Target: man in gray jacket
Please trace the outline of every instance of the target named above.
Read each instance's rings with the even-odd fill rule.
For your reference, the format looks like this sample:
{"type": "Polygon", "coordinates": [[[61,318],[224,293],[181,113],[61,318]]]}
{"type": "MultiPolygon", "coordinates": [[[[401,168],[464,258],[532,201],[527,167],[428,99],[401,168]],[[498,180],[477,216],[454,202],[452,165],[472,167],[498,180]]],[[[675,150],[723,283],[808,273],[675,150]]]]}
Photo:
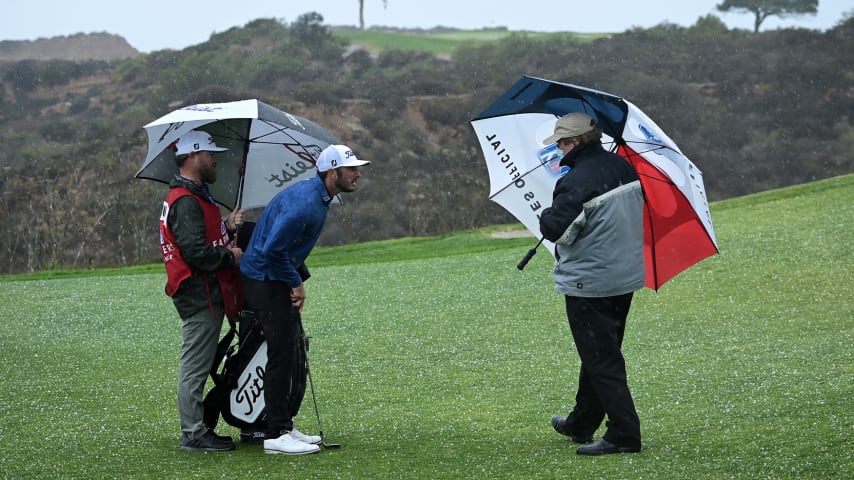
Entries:
{"type": "Polygon", "coordinates": [[[643,288],[645,276],[643,218],[643,194],[636,171],[625,159],[604,149],[601,143],[602,131],[588,114],[573,112],[558,120],[553,134],[542,142],[547,145],[555,143],[564,155],[560,163],[571,168],[556,184],[551,207],[544,210],[540,218],[541,235],[556,244],[556,261],[553,273],[557,291],[564,295],[569,325],[582,363],[575,406],[567,417],[554,416],[551,423],[556,431],[583,445],[577,449],[577,454],[590,455],[637,452],[641,449],[640,423],[627,382],[625,363],[621,350],[626,322],[634,291],[643,288]],[[607,431],[598,442],[592,444],[593,435],[607,414],[607,431]]]}

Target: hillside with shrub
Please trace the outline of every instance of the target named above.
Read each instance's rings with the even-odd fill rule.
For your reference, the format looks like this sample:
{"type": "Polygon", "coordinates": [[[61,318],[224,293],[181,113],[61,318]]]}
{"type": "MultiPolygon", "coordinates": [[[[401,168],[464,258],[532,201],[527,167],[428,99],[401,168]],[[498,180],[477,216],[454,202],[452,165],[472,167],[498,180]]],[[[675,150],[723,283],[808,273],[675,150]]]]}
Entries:
{"type": "Polygon", "coordinates": [[[849,18],[827,32],[791,29],[755,33],[729,29],[716,17],[709,15],[688,28],[664,24],[651,29],[636,29],[594,40],[566,34],[537,35],[510,33],[495,41],[459,41],[449,57],[421,50],[359,48],[332,31],[318,14],[305,14],[290,25],[264,18],[211,36],[207,42],[180,51],[164,50],[120,60],[0,60],[0,193],[0,273],[132,265],[160,261],[156,226],[166,185],[133,178],[145,155],[147,141],[142,126],[179,106],[253,98],[318,122],[372,163],[363,176],[357,193],[346,196],[344,207],[334,207],[321,241],[324,245],[439,234],[515,220],[487,198],[489,188],[485,165],[469,122],[523,75],[529,75],[577,84],[621,95],[643,109],[671,136],[704,173],[708,197],[712,201],[854,172],[854,127],[854,19],[849,18]]]}

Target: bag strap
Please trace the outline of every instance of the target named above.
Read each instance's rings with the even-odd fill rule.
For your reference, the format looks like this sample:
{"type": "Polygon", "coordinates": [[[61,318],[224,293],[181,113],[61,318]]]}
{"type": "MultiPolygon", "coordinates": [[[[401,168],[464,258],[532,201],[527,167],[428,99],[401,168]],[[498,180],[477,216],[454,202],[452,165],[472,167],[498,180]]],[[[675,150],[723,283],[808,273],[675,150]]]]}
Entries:
{"type": "Polygon", "coordinates": [[[219,386],[225,382],[224,376],[218,372],[218,368],[224,357],[232,355],[234,347],[233,347],[232,343],[237,332],[236,322],[232,318],[228,317],[228,321],[230,327],[228,331],[218,343],[216,353],[214,357],[210,372],[210,374],[216,386],[219,386]]]}

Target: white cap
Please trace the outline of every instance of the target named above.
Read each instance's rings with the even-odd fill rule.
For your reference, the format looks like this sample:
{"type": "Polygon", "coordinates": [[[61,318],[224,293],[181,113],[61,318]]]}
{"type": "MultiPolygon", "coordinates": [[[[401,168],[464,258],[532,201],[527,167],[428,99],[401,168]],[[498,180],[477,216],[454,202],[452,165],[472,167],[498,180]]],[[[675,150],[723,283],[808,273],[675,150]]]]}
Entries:
{"type": "Polygon", "coordinates": [[[344,167],[353,167],[366,165],[371,162],[359,160],[353,151],[349,147],[342,145],[331,145],[322,151],[317,160],[316,165],[318,172],[324,172],[333,169],[344,167]]]}
{"type": "Polygon", "coordinates": [[[177,148],[176,155],[183,155],[195,152],[204,151],[222,152],[228,150],[227,148],[221,148],[216,145],[211,135],[206,132],[193,130],[183,135],[177,142],[177,148]]]}

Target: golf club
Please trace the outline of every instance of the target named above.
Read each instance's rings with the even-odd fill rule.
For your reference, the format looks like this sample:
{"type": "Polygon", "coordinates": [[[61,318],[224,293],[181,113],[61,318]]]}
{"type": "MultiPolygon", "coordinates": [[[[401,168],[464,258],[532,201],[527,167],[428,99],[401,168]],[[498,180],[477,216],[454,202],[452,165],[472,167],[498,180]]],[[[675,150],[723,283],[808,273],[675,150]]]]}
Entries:
{"type": "Polygon", "coordinates": [[[329,443],[325,440],[320,418],[312,379],[308,359],[308,353],[306,350],[306,370],[312,395],[312,396],[317,423],[318,423],[319,435],[321,439],[321,444],[324,448],[331,449],[336,449],[341,447],[341,445],[336,443],[329,443]]]}
{"type": "Polygon", "coordinates": [[[305,356],[305,362],[306,372],[312,396],[313,403],[316,416],[321,444],[324,448],[331,449],[336,449],[341,447],[341,444],[330,443],[325,440],[318,409],[315,391],[311,374],[311,370],[309,364],[309,343],[310,337],[305,334],[300,312],[296,312],[296,317],[299,323],[299,329],[302,339],[300,343],[303,349],[305,356]]]}

